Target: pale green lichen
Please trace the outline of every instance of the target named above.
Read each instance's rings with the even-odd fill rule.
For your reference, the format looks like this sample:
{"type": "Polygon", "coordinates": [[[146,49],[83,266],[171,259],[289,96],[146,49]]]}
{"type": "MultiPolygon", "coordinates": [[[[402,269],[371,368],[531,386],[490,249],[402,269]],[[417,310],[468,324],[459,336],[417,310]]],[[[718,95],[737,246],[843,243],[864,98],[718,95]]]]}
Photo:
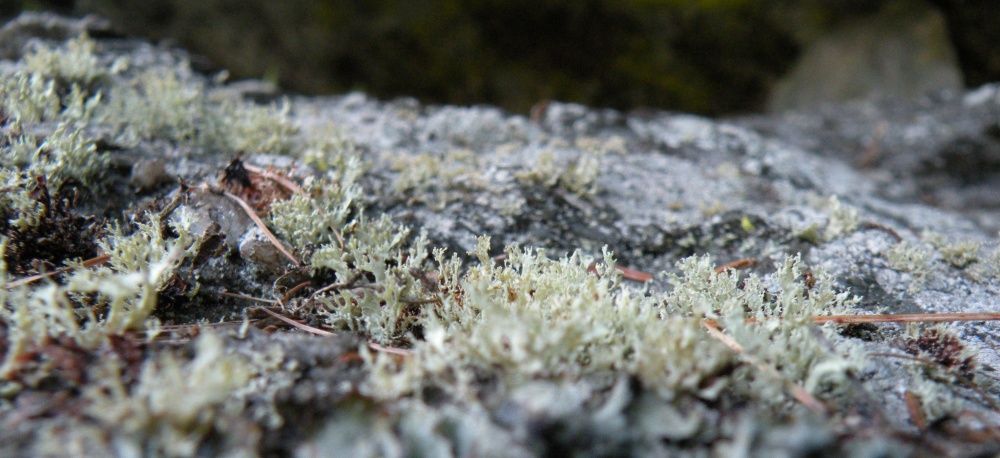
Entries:
{"type": "MultiPolygon", "coordinates": [[[[597,268],[597,276],[588,272],[590,260],[578,254],[556,261],[533,251],[509,247],[504,265],[496,267],[487,254],[488,241],[482,239],[476,253],[481,263],[462,275],[455,259],[447,260],[438,252],[442,297],[396,319],[417,323],[425,338],[414,342],[414,357],[401,363],[382,355],[368,356],[372,372],[366,392],[373,396],[392,399],[419,390],[424,383],[452,383],[460,387],[480,371],[499,370],[507,383],[514,387],[530,379],[560,377],[576,378],[616,371],[632,374],[667,400],[687,392],[708,398],[719,396],[724,386],[731,393],[782,406],[786,399],[782,383],[746,365],[729,376],[722,374],[740,358],[730,349],[706,336],[702,320],[715,320],[755,358],[779,369],[782,377],[801,384],[816,395],[832,398],[843,394],[851,373],[860,367],[862,355],[845,342],[835,354],[812,334],[810,316],[842,312],[856,300],[833,290],[828,277],[819,273],[817,284],[807,295],[797,257],[785,260],[771,278],[779,287],[772,295],[755,276],[742,282],[735,274],[717,274],[707,258],[690,258],[679,263],[683,275],[670,277],[674,287],[669,294],[648,296],[622,287],[609,253],[597,268]]],[[[836,338],[832,329],[820,328],[827,339],[836,338]]]]}
{"type": "Polygon", "coordinates": [[[102,93],[91,89],[103,77],[121,72],[128,64],[123,57],[109,64],[102,63],[96,54],[94,41],[85,35],[68,41],[60,47],[51,47],[38,43],[23,58],[24,67],[17,69],[11,74],[5,75],[0,86],[0,103],[6,115],[23,122],[56,121],[72,121],[85,123],[90,120],[102,97],[102,93]]]}
{"type": "Polygon", "coordinates": [[[299,250],[306,250],[326,244],[340,243],[336,235],[351,231],[346,226],[352,214],[360,211],[358,200],[362,193],[362,188],[356,182],[363,172],[360,161],[349,146],[339,143],[317,146],[315,151],[321,151],[325,173],[321,179],[307,179],[302,187],[303,193],[296,193],[288,199],[274,202],[270,212],[270,220],[277,233],[299,250]]]}
{"type": "Polygon", "coordinates": [[[127,59],[119,58],[109,65],[104,65],[96,54],[96,43],[86,35],[82,35],[67,41],[59,47],[54,47],[38,44],[22,58],[27,71],[34,74],[42,75],[49,79],[54,79],[61,83],[75,82],[87,85],[106,75],[120,72],[128,66],[127,59]]]}
{"type": "Polygon", "coordinates": [[[156,215],[150,215],[150,223],[138,223],[138,230],[131,234],[123,234],[117,224],[111,227],[109,236],[99,243],[110,256],[108,265],[89,269],[76,265],[63,283],[28,284],[10,288],[4,266],[0,317],[8,326],[8,348],[5,360],[0,369],[0,378],[5,378],[19,367],[22,354],[28,346],[53,338],[68,338],[85,347],[97,346],[107,335],[156,325],[148,321],[156,306],[159,290],[181,262],[195,253],[201,235],[189,232],[193,220],[182,213],[181,219],[170,225],[178,237],[166,240],[161,234],[160,221],[156,215]],[[92,297],[84,302],[77,299],[84,296],[92,297]]]}
{"type": "Polygon", "coordinates": [[[63,123],[56,127],[55,131],[39,143],[38,139],[23,134],[19,124],[15,124],[11,133],[5,136],[0,144],[0,182],[4,191],[0,196],[0,214],[5,215],[10,226],[21,231],[37,226],[46,209],[44,203],[36,196],[38,186],[43,185],[57,193],[66,181],[73,181],[97,189],[108,163],[107,154],[98,152],[94,143],[85,137],[82,130],[63,123]]]}
{"type": "Polygon", "coordinates": [[[421,284],[414,276],[414,272],[420,272],[426,257],[426,240],[419,236],[411,248],[405,246],[409,231],[384,216],[375,220],[359,218],[346,227],[343,233],[346,242],[343,250],[335,243],[324,245],[314,253],[310,264],[315,268],[331,270],[344,286],[316,298],[322,307],[317,311],[333,328],[344,328],[370,335],[375,341],[389,344],[405,337],[418,322],[419,314],[410,312],[420,308],[420,304],[425,298],[421,284]]]}
{"type": "Polygon", "coordinates": [[[255,443],[255,438],[246,436],[242,424],[233,421],[245,408],[244,396],[234,395],[248,386],[255,375],[255,369],[246,358],[226,352],[221,338],[209,332],[196,339],[194,359],[184,362],[169,352],[163,352],[147,361],[134,385],[124,385],[120,363],[114,360],[105,360],[92,369],[95,382],[88,387],[83,396],[89,401],[86,407],[87,414],[105,425],[112,433],[110,440],[119,451],[147,455],[182,457],[195,456],[204,437],[211,431],[223,432],[229,443],[227,449],[235,448],[243,441],[255,443]]]}
{"type": "Polygon", "coordinates": [[[938,233],[930,231],[926,231],[921,234],[922,238],[933,246],[940,254],[943,261],[955,268],[963,269],[980,261],[979,252],[982,247],[982,243],[969,240],[952,241],[947,239],[942,235],[938,233]]]}
{"type": "Polygon", "coordinates": [[[827,198],[821,198],[810,196],[810,206],[826,215],[825,222],[815,223],[795,229],[796,236],[814,243],[827,242],[846,236],[856,231],[859,225],[858,211],[855,207],[841,203],[837,196],[831,196],[827,198]]]}
{"type": "Polygon", "coordinates": [[[414,156],[404,156],[392,158],[390,168],[399,173],[394,182],[393,189],[397,194],[410,196],[409,203],[421,202],[427,203],[436,208],[442,208],[447,204],[466,195],[471,191],[482,189],[484,185],[481,178],[482,168],[477,156],[470,150],[451,150],[442,157],[429,154],[421,154],[414,156]]]}
{"type": "Polygon", "coordinates": [[[912,277],[908,291],[912,294],[921,290],[932,270],[934,258],[932,251],[917,243],[903,241],[892,247],[886,254],[886,258],[889,262],[890,267],[899,271],[909,273],[912,277]]]}
{"type": "Polygon", "coordinates": [[[37,122],[57,119],[62,110],[60,97],[56,91],[54,81],[45,79],[42,75],[36,74],[21,73],[5,77],[0,84],[0,99],[4,113],[13,118],[25,122],[37,122]]]}
{"type": "Polygon", "coordinates": [[[550,151],[543,151],[537,155],[535,164],[530,168],[516,174],[517,178],[523,183],[540,185],[546,187],[552,187],[558,185],[578,196],[591,195],[598,191],[597,179],[600,174],[602,157],[607,153],[605,149],[583,149],[579,154],[563,164],[557,163],[555,155],[550,151]]]}
{"type": "Polygon", "coordinates": [[[288,118],[289,104],[261,106],[247,102],[229,99],[216,101],[208,97],[204,84],[191,78],[187,69],[149,69],[136,76],[132,84],[115,86],[108,95],[108,103],[99,111],[101,122],[118,127],[118,142],[133,143],[142,139],[160,138],[188,144],[206,150],[218,149],[230,154],[241,152],[254,153],[288,153],[294,143],[297,130],[288,118]]]}

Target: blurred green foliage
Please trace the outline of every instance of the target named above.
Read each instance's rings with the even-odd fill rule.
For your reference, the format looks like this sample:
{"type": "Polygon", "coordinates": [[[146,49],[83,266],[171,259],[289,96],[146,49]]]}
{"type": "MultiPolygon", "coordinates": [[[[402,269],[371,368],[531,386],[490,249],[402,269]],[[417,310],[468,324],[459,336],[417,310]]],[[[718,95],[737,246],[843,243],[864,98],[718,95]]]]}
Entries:
{"type": "MultiPolygon", "coordinates": [[[[760,110],[774,82],[790,70],[801,48],[816,39],[837,22],[877,11],[887,0],[413,0],[405,2],[380,0],[146,0],[139,2],[128,0],[7,0],[21,7],[102,14],[126,34],[159,39],[167,38],[212,62],[203,69],[228,69],[235,78],[265,77],[294,92],[335,93],[358,89],[382,98],[413,96],[430,103],[463,104],[490,103],[522,114],[543,100],[556,100],[619,108],[651,107],[714,115],[760,110]]],[[[982,41],[961,38],[983,27],[962,29],[960,19],[985,8],[951,6],[949,2],[937,1],[950,22],[963,64],[989,61],[961,47],[966,40],[983,48],[982,41]]],[[[992,74],[985,63],[981,72],[966,75],[992,74]]]]}

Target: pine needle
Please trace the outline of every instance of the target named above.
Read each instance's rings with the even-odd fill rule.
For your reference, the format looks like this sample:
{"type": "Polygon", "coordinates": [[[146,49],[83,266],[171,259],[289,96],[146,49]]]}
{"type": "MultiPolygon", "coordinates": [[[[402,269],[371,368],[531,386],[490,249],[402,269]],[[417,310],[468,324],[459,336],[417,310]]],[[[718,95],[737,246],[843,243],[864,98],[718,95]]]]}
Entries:
{"type": "Polygon", "coordinates": [[[793,397],[809,410],[818,414],[825,414],[827,410],[826,406],[799,385],[789,380],[780,374],[777,369],[758,360],[752,355],[745,352],[743,347],[733,339],[722,332],[715,323],[707,320],[702,322],[703,327],[708,331],[711,336],[715,338],[738,354],[761,371],[775,378],[784,382],[789,388],[793,397]]]}
{"type": "Polygon", "coordinates": [[[271,243],[297,267],[301,267],[301,263],[292,255],[270,231],[252,208],[241,198],[227,191],[222,191],[225,196],[238,203],[245,212],[262,231],[271,243]]]}

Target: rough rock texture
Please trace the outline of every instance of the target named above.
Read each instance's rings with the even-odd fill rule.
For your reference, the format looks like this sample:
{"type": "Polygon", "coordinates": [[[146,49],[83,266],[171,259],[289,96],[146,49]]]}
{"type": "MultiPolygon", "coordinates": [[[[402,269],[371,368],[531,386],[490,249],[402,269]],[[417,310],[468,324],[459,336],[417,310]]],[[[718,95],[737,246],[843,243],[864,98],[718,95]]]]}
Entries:
{"type": "MultiPolygon", "coordinates": [[[[168,326],[147,343],[130,332],[111,335],[95,347],[46,340],[26,358],[52,370],[39,381],[5,379],[0,401],[0,455],[24,456],[48,453],[217,455],[256,454],[311,456],[317,454],[463,456],[722,454],[809,456],[816,454],[886,456],[997,453],[999,359],[996,322],[963,323],[910,338],[903,325],[846,326],[833,339],[816,332],[822,345],[867,353],[862,370],[850,373],[849,402],[824,406],[824,414],[810,414],[789,396],[775,415],[763,399],[728,400],[709,380],[693,394],[658,393],[634,374],[608,373],[538,377],[510,383],[501,365],[471,375],[465,390],[434,385],[396,397],[366,392],[369,375],[413,354],[374,359],[369,352],[388,352],[365,335],[342,330],[334,337],[308,335],[266,315],[295,311],[306,299],[259,311],[243,298],[219,296],[223,290],[268,298],[290,298],[304,279],[332,283],[321,273],[294,269],[240,209],[216,190],[177,191],[176,177],[189,185],[215,180],[224,169],[229,180],[243,180],[232,150],[195,147],[186,139],[122,141],[98,122],[86,128],[110,157],[104,194],[82,197],[78,211],[125,222],[139,218],[139,209],[186,208],[205,241],[193,260],[178,267],[177,280],[162,287],[156,316],[168,326]],[[146,383],[200,380],[166,404],[196,393],[206,406],[194,413],[154,414],[162,388],[146,383]],[[124,435],[93,407],[115,397],[150,399],[129,416],[124,435]],[[106,361],[133,362],[120,372],[97,377],[88,368],[106,361]],[[234,320],[222,326],[191,327],[200,320],[234,320]],[[943,382],[921,374],[947,365],[943,382]],[[101,380],[122,380],[120,389],[101,380]]],[[[305,135],[323,136],[332,125],[355,149],[366,167],[360,179],[367,216],[387,215],[470,262],[479,236],[491,235],[493,255],[512,244],[545,248],[552,258],[578,250],[598,258],[606,245],[621,266],[656,275],[644,289],[630,282],[632,294],[655,294],[673,287],[666,274],[679,273],[678,260],[705,254],[717,265],[750,258],[745,273],[762,277],[768,289],[781,283],[771,275],[788,255],[800,254],[807,289],[824,270],[838,289],[859,297],[850,314],[994,312],[1000,295],[1000,253],[997,242],[1000,174],[1000,87],[986,86],[963,94],[944,94],[904,103],[870,101],[811,112],[722,120],[665,112],[624,113],[553,102],[531,119],[488,107],[423,106],[408,98],[385,102],[360,94],[292,98],[286,116],[305,135]]],[[[128,55],[132,71],[178,65],[184,53],[129,40],[98,40],[98,54],[105,60],[128,55]]],[[[266,99],[257,84],[223,85],[196,74],[185,84],[207,84],[209,97],[247,94],[266,99]]],[[[288,156],[242,151],[245,163],[287,170],[288,156]]],[[[739,360],[725,370],[754,372],[755,363],[739,360]]],[[[368,281],[373,275],[337,279],[343,286],[368,281]]],[[[320,174],[302,165],[288,179],[320,174]]],[[[55,135],[42,121],[21,126],[55,135]]],[[[426,337],[416,330],[410,336],[416,349],[426,337]]],[[[15,334],[3,324],[0,339],[15,334]]],[[[779,393],[787,381],[770,381],[779,393]]],[[[423,283],[429,272],[412,272],[423,283]]],[[[17,36],[16,25],[0,33],[17,36]]]]}

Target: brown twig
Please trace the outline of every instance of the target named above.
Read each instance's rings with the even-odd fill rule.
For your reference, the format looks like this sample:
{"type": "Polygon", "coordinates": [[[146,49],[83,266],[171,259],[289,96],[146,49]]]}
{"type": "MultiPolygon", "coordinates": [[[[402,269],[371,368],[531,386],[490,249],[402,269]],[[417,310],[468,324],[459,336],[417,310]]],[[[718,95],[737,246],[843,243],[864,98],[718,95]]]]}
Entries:
{"type": "MultiPolygon", "coordinates": [[[[308,198],[308,196],[302,188],[292,181],[285,177],[267,170],[243,163],[243,166],[246,170],[272,180],[292,192],[308,198]]],[[[345,243],[340,231],[331,223],[327,224],[333,232],[338,241],[341,250],[345,250],[345,243]]],[[[317,208],[321,215],[325,217],[327,215],[322,210],[317,208]]]]}
{"type": "Polygon", "coordinates": [[[387,353],[403,357],[409,357],[413,355],[413,351],[399,348],[393,347],[384,346],[374,342],[368,342],[368,347],[373,350],[387,353]]]}
{"type": "MultiPolygon", "coordinates": [[[[843,324],[888,323],[926,322],[930,323],[937,322],[995,321],[1000,321],[1000,313],[993,313],[984,312],[980,313],[951,313],[929,314],[907,314],[857,315],[840,315],[814,316],[809,318],[814,324],[824,324],[828,323],[843,324]]],[[[760,320],[752,318],[745,318],[744,323],[756,323],[760,320]]],[[[707,319],[704,321],[718,327],[717,321],[713,319],[707,319]]],[[[772,319],[781,320],[782,318],[778,317],[772,319]]]]}
{"type": "Polygon", "coordinates": [[[225,291],[219,291],[218,294],[224,296],[236,298],[241,299],[254,301],[271,304],[277,304],[279,301],[265,299],[241,294],[234,293],[230,293],[225,291]]]}
{"type": "Polygon", "coordinates": [[[709,334],[737,353],[760,370],[777,379],[782,381],[788,385],[793,397],[809,410],[818,414],[825,414],[827,410],[826,406],[810,394],[803,388],[780,374],[777,369],[758,360],[752,355],[746,353],[741,345],[733,339],[725,334],[713,323],[706,320],[702,322],[703,327],[709,332],[709,334]]]}
{"type": "Polygon", "coordinates": [[[305,281],[289,289],[279,300],[279,302],[284,303],[289,299],[296,293],[309,286],[311,286],[311,281],[305,281]]]}
{"type": "MultiPolygon", "coordinates": [[[[39,280],[68,272],[75,268],[75,266],[71,266],[58,269],[51,272],[38,274],[23,278],[7,283],[7,287],[8,289],[32,283],[39,280]]],[[[110,260],[111,256],[112,255],[106,254],[83,261],[81,267],[88,268],[102,264],[110,260]]]]}
{"type": "Polygon", "coordinates": [[[336,290],[344,288],[349,288],[358,281],[364,276],[364,272],[359,272],[343,283],[337,283],[329,285],[318,290],[313,293],[310,298],[316,297],[317,295],[336,290]]]}
{"type": "Polygon", "coordinates": [[[255,211],[241,198],[223,189],[223,194],[240,205],[245,212],[262,231],[271,243],[297,267],[301,267],[300,263],[267,228],[261,219],[257,216],[255,211]]]}
{"type": "Polygon", "coordinates": [[[904,396],[904,400],[910,415],[911,419],[918,430],[923,431],[927,429],[927,419],[925,414],[924,414],[919,396],[909,390],[905,390],[904,396]]]}
{"type": "MultiPolygon", "coordinates": [[[[292,319],[262,307],[256,308],[283,322],[297,328],[316,335],[327,336],[333,336],[337,334],[317,328],[316,328],[292,319]]],[[[396,356],[407,357],[412,356],[413,352],[409,350],[386,346],[370,341],[367,344],[370,349],[391,354],[396,356]]]]}
{"type": "Polygon", "coordinates": [[[269,170],[260,168],[244,163],[243,162],[243,167],[248,171],[256,174],[273,181],[284,187],[291,192],[302,195],[303,197],[307,197],[304,191],[297,184],[285,177],[274,173],[269,170]]]}
{"type": "Polygon", "coordinates": [[[746,258],[744,259],[736,260],[720,266],[715,269],[715,274],[720,274],[729,270],[741,270],[751,268],[756,266],[758,261],[754,258],[746,258]]]}
{"type": "Polygon", "coordinates": [[[272,317],[292,326],[315,335],[328,336],[334,336],[335,334],[297,321],[272,311],[264,307],[256,307],[257,310],[260,310],[266,313],[272,317]]]}
{"type": "MultiPolygon", "coordinates": [[[[615,269],[623,273],[623,278],[630,280],[641,282],[646,282],[651,280],[655,277],[651,274],[637,270],[619,266],[615,266],[615,269]]],[[[597,274],[596,263],[591,263],[587,269],[588,272],[597,274]]],[[[506,254],[492,258],[495,260],[501,260],[506,258],[506,254]]]]}
{"type": "Polygon", "coordinates": [[[838,315],[820,316],[812,317],[812,321],[818,324],[832,323],[839,324],[872,323],[894,323],[917,322],[953,322],[976,321],[1000,321],[1000,313],[940,313],[938,314],[907,314],[885,315],[838,315]]]}

